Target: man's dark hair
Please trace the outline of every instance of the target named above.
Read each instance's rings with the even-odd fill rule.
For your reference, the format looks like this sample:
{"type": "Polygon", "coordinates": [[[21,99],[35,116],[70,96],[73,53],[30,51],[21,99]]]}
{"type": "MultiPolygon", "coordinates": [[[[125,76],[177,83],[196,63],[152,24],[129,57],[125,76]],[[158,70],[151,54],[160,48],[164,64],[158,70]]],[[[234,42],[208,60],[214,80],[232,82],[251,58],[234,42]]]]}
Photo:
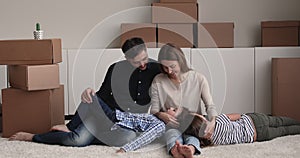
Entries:
{"type": "Polygon", "coordinates": [[[142,38],[136,37],[129,39],[125,41],[122,47],[122,50],[125,55],[126,58],[131,58],[131,59],[133,58],[143,51],[147,51],[146,45],[145,44],[142,38]]]}

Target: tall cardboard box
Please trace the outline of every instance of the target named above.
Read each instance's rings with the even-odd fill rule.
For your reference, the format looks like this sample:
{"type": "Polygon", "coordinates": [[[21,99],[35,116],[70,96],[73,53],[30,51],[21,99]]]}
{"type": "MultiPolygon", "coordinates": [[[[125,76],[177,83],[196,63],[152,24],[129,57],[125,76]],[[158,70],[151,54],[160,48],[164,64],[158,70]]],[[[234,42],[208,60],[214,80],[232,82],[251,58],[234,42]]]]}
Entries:
{"type": "Polygon", "coordinates": [[[143,39],[146,44],[148,48],[156,48],[156,24],[144,23],[124,23],[122,24],[121,25],[121,46],[123,45],[126,40],[135,37],[139,37],[143,39]]]}
{"type": "Polygon", "coordinates": [[[234,46],[234,23],[229,22],[225,22],[223,23],[199,23],[198,26],[198,47],[201,48],[233,48],[234,46]]]}
{"type": "Polygon", "coordinates": [[[158,24],[158,37],[157,35],[158,41],[158,47],[162,47],[164,44],[169,43],[173,43],[180,47],[183,47],[190,48],[194,47],[194,28],[193,24],[158,24]]]}
{"type": "Polygon", "coordinates": [[[29,91],[36,90],[41,90],[58,88],[60,87],[59,76],[59,65],[57,64],[53,64],[49,65],[14,65],[8,66],[9,78],[9,82],[12,87],[17,88],[18,88],[29,91]]]}
{"type": "Polygon", "coordinates": [[[277,46],[298,46],[299,44],[299,25],[300,27],[299,21],[265,21],[261,22],[261,36],[262,46],[268,46],[272,47],[277,46]]]}
{"type": "Polygon", "coordinates": [[[152,3],[152,23],[197,23],[198,21],[198,4],[196,3],[152,3]]]}
{"type": "Polygon", "coordinates": [[[50,128],[54,125],[60,124],[64,124],[64,89],[62,84],[58,89],[47,90],[35,91],[25,91],[20,89],[10,88],[2,89],[2,97],[3,123],[3,130],[2,137],[9,137],[13,134],[17,132],[22,131],[39,134],[40,133],[48,132],[50,128]]]}
{"type": "Polygon", "coordinates": [[[0,40],[0,65],[22,65],[26,64],[30,65],[35,64],[49,64],[58,63],[62,62],[62,52],[61,39],[45,39],[41,40],[0,40]]]}
{"type": "Polygon", "coordinates": [[[272,61],[272,115],[279,116],[287,116],[296,119],[300,121],[300,114],[299,116],[300,108],[300,95],[299,91],[300,87],[300,58],[273,58],[272,61]]]}

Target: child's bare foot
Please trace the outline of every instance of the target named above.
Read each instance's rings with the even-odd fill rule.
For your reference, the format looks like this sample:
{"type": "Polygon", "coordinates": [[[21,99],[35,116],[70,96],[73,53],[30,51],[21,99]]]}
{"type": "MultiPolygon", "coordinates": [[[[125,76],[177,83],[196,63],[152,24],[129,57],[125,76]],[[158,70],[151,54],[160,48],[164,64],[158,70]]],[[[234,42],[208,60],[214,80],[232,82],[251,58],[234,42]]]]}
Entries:
{"type": "Polygon", "coordinates": [[[115,152],[117,153],[125,153],[126,151],[124,149],[120,148],[120,149],[115,152]]]}
{"type": "Polygon", "coordinates": [[[54,131],[54,130],[66,132],[71,132],[67,127],[66,125],[62,124],[60,125],[56,125],[54,126],[49,130],[54,131]]]}
{"type": "Polygon", "coordinates": [[[34,135],[35,134],[24,132],[19,132],[13,135],[8,139],[11,141],[15,140],[24,141],[32,141],[32,139],[34,135]]]}
{"type": "Polygon", "coordinates": [[[179,153],[178,148],[180,144],[178,141],[176,141],[174,146],[173,146],[171,150],[171,154],[172,154],[174,158],[184,158],[184,156],[183,155],[179,153]]]}
{"type": "Polygon", "coordinates": [[[181,154],[186,158],[193,158],[193,154],[195,153],[195,149],[194,146],[190,145],[181,145],[181,144],[178,146],[178,150],[180,154],[181,154]]]}

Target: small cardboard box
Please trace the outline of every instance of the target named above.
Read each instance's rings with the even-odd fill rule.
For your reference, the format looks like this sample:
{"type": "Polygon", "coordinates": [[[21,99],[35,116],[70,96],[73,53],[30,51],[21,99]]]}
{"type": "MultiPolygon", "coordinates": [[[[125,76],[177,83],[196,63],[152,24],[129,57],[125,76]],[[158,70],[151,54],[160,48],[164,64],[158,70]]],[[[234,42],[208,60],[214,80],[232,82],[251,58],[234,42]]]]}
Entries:
{"type": "Polygon", "coordinates": [[[29,91],[38,90],[50,89],[59,88],[60,84],[59,79],[59,65],[57,64],[52,64],[50,65],[12,65],[8,66],[9,82],[12,87],[17,88],[18,88],[29,91]]]}
{"type": "Polygon", "coordinates": [[[262,46],[268,46],[272,47],[277,46],[298,46],[299,44],[299,25],[300,27],[299,21],[265,21],[261,22],[261,36],[262,46]]]}
{"type": "Polygon", "coordinates": [[[43,40],[1,40],[0,43],[0,65],[21,65],[26,64],[30,65],[35,64],[50,64],[62,62],[62,53],[61,40],[59,39],[45,39],[43,40]]]}
{"type": "Polygon", "coordinates": [[[197,0],[160,0],[161,3],[197,3],[197,0]]]}
{"type": "Polygon", "coordinates": [[[10,88],[2,89],[3,98],[2,99],[3,102],[2,107],[3,112],[2,116],[3,124],[3,130],[2,137],[9,137],[15,133],[21,131],[38,134],[48,132],[51,127],[58,124],[64,124],[64,89],[62,84],[58,89],[47,90],[37,91],[25,91],[20,89],[10,88]]]}
{"type": "Polygon", "coordinates": [[[234,46],[234,23],[229,23],[225,22],[223,23],[199,23],[198,26],[198,47],[201,48],[233,48],[234,46]]]}
{"type": "Polygon", "coordinates": [[[300,95],[299,91],[300,87],[300,58],[273,58],[272,61],[272,115],[277,116],[287,116],[296,119],[300,122],[300,117],[299,113],[300,109],[300,95]]]}
{"type": "Polygon", "coordinates": [[[163,47],[161,46],[167,43],[173,43],[180,47],[192,48],[194,45],[193,25],[194,24],[158,24],[158,47],[163,47]]]}
{"type": "Polygon", "coordinates": [[[146,44],[148,48],[156,48],[156,24],[144,23],[124,23],[122,24],[121,25],[121,46],[123,45],[126,40],[135,37],[139,37],[143,39],[146,44]]]}
{"type": "Polygon", "coordinates": [[[198,21],[198,3],[152,3],[152,23],[197,23],[198,21]]]}

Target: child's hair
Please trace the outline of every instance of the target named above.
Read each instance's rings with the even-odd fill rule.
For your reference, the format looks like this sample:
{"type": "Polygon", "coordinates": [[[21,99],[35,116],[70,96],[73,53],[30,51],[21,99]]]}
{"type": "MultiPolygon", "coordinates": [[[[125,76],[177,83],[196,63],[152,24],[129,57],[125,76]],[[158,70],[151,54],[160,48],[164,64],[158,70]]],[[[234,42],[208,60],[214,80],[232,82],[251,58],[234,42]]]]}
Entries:
{"type": "Polygon", "coordinates": [[[179,130],[183,133],[185,134],[194,136],[200,140],[200,146],[203,147],[207,146],[211,146],[212,144],[211,140],[205,138],[200,134],[201,128],[201,127],[204,123],[203,119],[190,113],[189,110],[183,107],[182,110],[182,112],[180,114],[177,118],[179,123],[180,123],[179,130]]]}

